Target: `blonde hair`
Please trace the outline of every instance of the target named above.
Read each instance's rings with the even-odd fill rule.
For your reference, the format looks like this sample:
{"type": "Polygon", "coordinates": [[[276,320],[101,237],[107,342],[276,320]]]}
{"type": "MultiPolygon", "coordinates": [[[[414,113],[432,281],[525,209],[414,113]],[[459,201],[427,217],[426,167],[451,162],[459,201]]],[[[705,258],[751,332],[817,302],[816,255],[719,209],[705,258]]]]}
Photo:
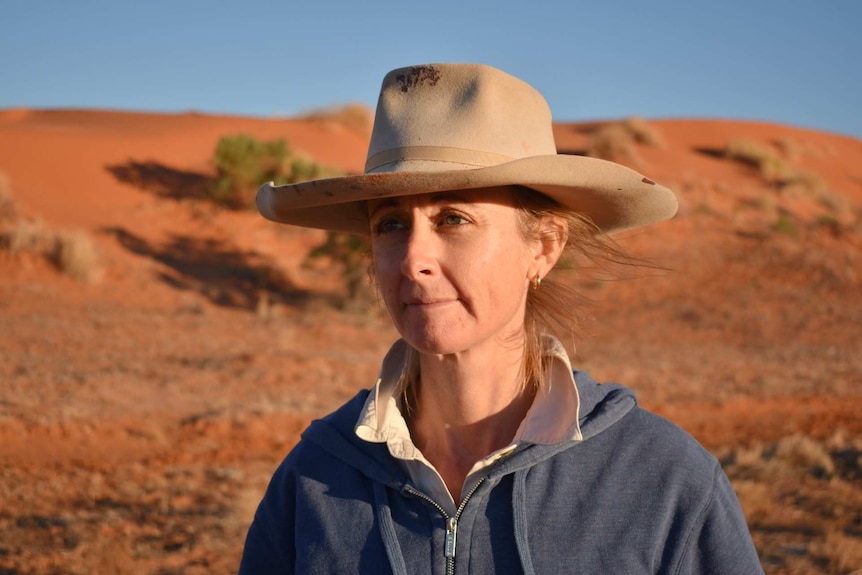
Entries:
{"type": "MultiPolygon", "coordinates": [[[[566,209],[554,200],[532,189],[521,186],[507,186],[512,192],[521,233],[525,241],[547,240],[549,235],[565,233],[565,245],[562,256],[554,269],[575,269],[592,275],[596,273],[607,274],[617,264],[629,265],[638,263],[626,253],[586,215],[566,209]],[[547,225],[555,220],[557,225],[547,225]]],[[[531,387],[538,388],[545,384],[545,376],[548,359],[544,352],[543,335],[552,334],[565,343],[571,343],[581,331],[586,317],[584,311],[590,300],[571,286],[569,282],[555,280],[553,271],[550,278],[541,278],[540,288],[528,290],[524,325],[522,379],[524,389],[531,387]]],[[[420,376],[418,351],[408,345],[404,366],[399,381],[403,405],[409,411],[416,405],[420,376]]]]}
{"type": "MultiPolygon", "coordinates": [[[[516,186],[515,201],[522,234],[526,240],[546,240],[561,233],[565,233],[563,253],[554,270],[570,269],[589,276],[609,274],[616,264],[630,264],[634,261],[585,214],[571,211],[545,195],[525,187],[516,186]]],[[[555,280],[553,271],[550,278],[542,278],[541,285],[528,291],[524,327],[523,385],[540,387],[544,384],[547,362],[542,339],[545,334],[553,335],[574,350],[574,339],[583,331],[586,316],[585,309],[592,302],[568,282],[555,280]]]]}

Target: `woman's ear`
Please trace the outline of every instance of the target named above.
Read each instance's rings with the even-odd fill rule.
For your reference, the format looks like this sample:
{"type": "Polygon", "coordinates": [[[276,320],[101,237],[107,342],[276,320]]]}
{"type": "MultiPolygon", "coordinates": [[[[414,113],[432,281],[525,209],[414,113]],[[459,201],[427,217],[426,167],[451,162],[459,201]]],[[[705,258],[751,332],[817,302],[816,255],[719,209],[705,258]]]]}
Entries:
{"type": "Polygon", "coordinates": [[[561,256],[568,239],[568,228],[567,223],[562,217],[547,215],[542,217],[538,227],[539,232],[535,243],[533,276],[545,277],[553,268],[561,256]]]}

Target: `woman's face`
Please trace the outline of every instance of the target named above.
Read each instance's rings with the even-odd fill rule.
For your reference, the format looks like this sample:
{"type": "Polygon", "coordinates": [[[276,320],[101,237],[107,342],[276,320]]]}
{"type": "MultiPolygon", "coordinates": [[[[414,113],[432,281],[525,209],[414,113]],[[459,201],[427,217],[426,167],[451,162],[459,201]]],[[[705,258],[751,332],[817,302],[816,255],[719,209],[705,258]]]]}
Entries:
{"type": "Polygon", "coordinates": [[[520,334],[523,326],[526,295],[530,279],[537,273],[536,254],[539,242],[528,243],[520,231],[517,212],[512,200],[512,192],[505,187],[465,192],[449,192],[369,201],[374,271],[382,296],[396,327],[407,342],[422,353],[449,354],[467,351],[520,334]]]}

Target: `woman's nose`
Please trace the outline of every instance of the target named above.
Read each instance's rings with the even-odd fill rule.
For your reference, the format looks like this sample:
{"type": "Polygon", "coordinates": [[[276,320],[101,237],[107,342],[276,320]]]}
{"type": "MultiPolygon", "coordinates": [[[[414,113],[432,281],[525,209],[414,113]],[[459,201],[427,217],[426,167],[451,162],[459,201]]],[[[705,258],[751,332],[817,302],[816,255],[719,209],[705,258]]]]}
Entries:
{"type": "Polygon", "coordinates": [[[414,226],[407,238],[404,248],[404,253],[401,264],[401,272],[410,279],[419,279],[426,276],[433,275],[437,268],[436,249],[433,233],[418,226],[414,226]]]}

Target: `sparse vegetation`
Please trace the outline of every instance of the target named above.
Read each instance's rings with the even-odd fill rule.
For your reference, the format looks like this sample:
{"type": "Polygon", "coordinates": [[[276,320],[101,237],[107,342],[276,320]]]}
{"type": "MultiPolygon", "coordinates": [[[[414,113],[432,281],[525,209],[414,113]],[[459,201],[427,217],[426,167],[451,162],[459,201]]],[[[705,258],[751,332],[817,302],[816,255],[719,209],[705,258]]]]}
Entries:
{"type": "Polygon", "coordinates": [[[0,172],[0,226],[5,222],[16,221],[19,217],[19,212],[17,204],[12,196],[8,178],[5,173],[0,172]]]}
{"type": "Polygon", "coordinates": [[[773,229],[778,232],[793,237],[797,237],[799,232],[798,228],[794,222],[788,214],[781,213],[773,225],[773,229]]]}
{"type": "Polygon", "coordinates": [[[4,234],[3,245],[12,253],[31,253],[41,255],[50,255],[55,245],[55,235],[46,229],[40,220],[17,220],[4,234]]]}
{"type": "Polygon", "coordinates": [[[834,215],[828,214],[823,214],[815,221],[815,226],[819,228],[828,230],[833,236],[837,237],[841,235],[842,231],[842,226],[838,219],[834,215]]]}
{"type": "MultiPolygon", "coordinates": [[[[233,209],[240,209],[252,207],[257,188],[264,182],[272,181],[279,185],[336,175],[340,173],[292,152],[284,140],[262,142],[250,136],[239,135],[222,138],[219,142],[213,160],[219,173],[212,191],[212,196],[216,201],[233,209]]],[[[367,271],[367,254],[369,249],[366,241],[358,237],[342,233],[329,232],[325,243],[309,253],[306,261],[327,258],[341,268],[347,291],[342,307],[351,308],[365,305],[372,300],[367,271]]]]}
{"type": "Polygon", "coordinates": [[[787,436],[773,443],[724,451],[718,454],[725,470],[733,483],[765,565],[779,572],[820,572],[814,566],[829,565],[833,573],[847,573],[862,566],[862,539],[856,526],[862,497],[857,485],[862,476],[862,444],[857,440],[849,440],[838,431],[832,438],[821,440],[801,434],[787,436]],[[787,551],[791,541],[798,541],[791,554],[787,551]],[[799,496],[802,485],[807,496],[799,496]]]}
{"type": "Polygon", "coordinates": [[[374,117],[374,111],[366,105],[357,103],[352,103],[341,106],[327,107],[314,110],[300,116],[303,119],[319,121],[331,121],[339,123],[356,132],[362,135],[369,135],[372,129],[374,117]]]}
{"type": "Polygon", "coordinates": [[[822,177],[818,174],[808,171],[791,170],[781,182],[782,190],[786,193],[796,193],[802,195],[815,195],[822,192],[826,187],[822,177]]]}
{"type": "Polygon", "coordinates": [[[859,537],[855,537],[838,530],[830,530],[826,536],[825,542],[820,547],[821,551],[820,554],[828,559],[830,567],[837,573],[846,573],[850,575],[859,574],[862,563],[862,542],[859,537]]]}
{"type": "MultiPolygon", "coordinates": [[[[95,144],[87,161],[58,164],[75,140],[59,139],[49,164],[10,173],[13,187],[0,175],[0,405],[3,511],[0,515],[0,573],[234,573],[246,531],[272,471],[310,421],[374,382],[384,350],[397,336],[364,273],[370,263],[363,250],[339,247],[356,260],[351,272],[333,254],[319,257],[306,270],[297,267],[312,247],[329,242],[323,232],[268,225],[252,214],[228,214],[205,194],[216,171],[203,172],[195,159],[211,157],[217,138],[182,157],[155,149],[148,133],[129,131],[122,150],[95,144]],[[40,224],[31,209],[51,201],[74,208],[81,185],[91,185],[86,194],[106,204],[87,215],[94,247],[111,247],[109,285],[94,290],[54,271],[52,220],[40,224]],[[351,302],[342,273],[354,273],[370,303],[351,302]],[[94,168],[115,177],[88,178],[94,168]],[[61,197],[60,179],[74,185],[61,197]],[[116,165],[119,151],[128,161],[116,165]]],[[[623,239],[638,255],[658,257],[676,273],[646,270],[637,281],[593,280],[563,269],[560,278],[582,289],[596,318],[577,337],[576,365],[601,379],[633,385],[645,407],[657,409],[688,430],[718,455],[738,494],[767,574],[847,575],[862,568],[862,428],[859,396],[862,356],[859,352],[862,210],[859,146],[843,138],[789,129],[744,129],[716,124],[717,130],[665,132],[673,153],[661,154],[635,141],[631,148],[656,165],[643,169],[679,194],[683,212],[666,230],[623,239]],[[804,184],[767,184],[755,169],[722,156],[725,141],[756,136],[796,173],[803,168],[822,176],[823,193],[804,191],[804,184]],[[795,238],[774,228],[782,219],[799,233],[795,238]],[[661,241],[673,248],[654,251],[661,241]]],[[[6,138],[33,126],[32,143],[54,136],[47,123],[69,117],[45,115],[36,123],[21,122],[6,138]]],[[[360,139],[337,124],[321,118],[313,131],[351,146],[360,139]]],[[[591,123],[571,135],[570,152],[582,153],[596,125],[591,123]]],[[[211,126],[240,125],[218,119],[211,126]]]]}
{"type": "Polygon", "coordinates": [[[599,130],[591,139],[587,148],[586,155],[592,157],[613,161],[634,167],[642,165],[642,160],[636,151],[633,139],[627,130],[620,124],[611,124],[599,130]]]}
{"type": "Polygon", "coordinates": [[[637,143],[652,147],[665,147],[664,139],[662,135],[655,127],[651,125],[642,118],[637,116],[632,116],[624,119],[621,123],[623,127],[637,143]]]}
{"type": "Polygon", "coordinates": [[[265,182],[272,181],[279,185],[307,180],[329,175],[337,175],[337,171],[322,166],[293,152],[284,140],[262,141],[248,135],[235,135],[221,138],[216,147],[212,160],[217,172],[216,180],[209,190],[210,196],[218,203],[232,209],[245,209],[253,206],[256,192],[259,186],[265,182]]]}
{"type": "Polygon", "coordinates": [[[724,156],[730,159],[754,168],[769,184],[780,184],[789,174],[789,167],[781,157],[770,148],[759,143],[749,140],[742,139],[738,140],[732,140],[727,143],[723,151],[724,156]]]}
{"type": "Polygon", "coordinates": [[[791,163],[797,161],[803,154],[803,148],[797,141],[789,138],[782,138],[775,141],[774,143],[781,155],[791,163]]]}
{"type": "Polygon", "coordinates": [[[101,280],[103,270],[98,252],[90,236],[85,232],[79,230],[63,231],[54,230],[47,227],[39,220],[23,218],[17,205],[9,189],[8,179],[0,173],[0,249],[4,249],[14,254],[28,253],[41,257],[52,263],[61,272],[80,281],[91,283],[101,280]]]}
{"type": "Polygon", "coordinates": [[[326,258],[341,268],[346,290],[346,296],[342,308],[356,310],[367,308],[374,298],[374,294],[369,273],[369,259],[370,247],[366,238],[356,235],[337,232],[327,232],[326,241],[321,245],[312,250],[307,257],[306,262],[326,258]]]}
{"type": "Polygon", "coordinates": [[[823,192],[826,186],[821,176],[813,172],[796,169],[785,157],[792,158],[798,155],[794,148],[788,148],[786,143],[780,145],[781,154],[777,153],[773,148],[750,140],[741,139],[728,141],[722,153],[725,157],[751,167],[769,184],[777,187],[786,193],[797,193],[805,195],[814,195],[823,192]]]}
{"type": "Polygon", "coordinates": [[[619,122],[609,124],[597,131],[590,141],[587,150],[586,155],[593,157],[609,160],[635,167],[642,165],[642,160],[636,150],[636,145],[640,144],[653,147],[660,147],[664,145],[662,135],[644,120],[638,117],[629,117],[619,122]]]}
{"type": "Polygon", "coordinates": [[[52,260],[63,273],[83,282],[92,283],[99,281],[103,273],[100,256],[92,239],[88,234],[80,230],[73,230],[56,234],[54,251],[52,255],[52,260]]]}
{"type": "Polygon", "coordinates": [[[262,142],[250,136],[240,135],[224,137],[218,141],[213,159],[217,172],[217,179],[211,190],[213,198],[218,202],[231,208],[238,209],[251,207],[258,185],[271,180],[277,183],[286,183],[287,176],[284,164],[288,153],[287,145],[283,140],[268,142],[262,142]]]}
{"type": "Polygon", "coordinates": [[[40,220],[20,220],[0,236],[0,245],[13,253],[28,253],[42,257],[51,263],[64,274],[83,282],[94,283],[101,279],[103,272],[99,254],[89,234],[80,230],[68,230],[60,231],[47,228],[40,220]]]}

